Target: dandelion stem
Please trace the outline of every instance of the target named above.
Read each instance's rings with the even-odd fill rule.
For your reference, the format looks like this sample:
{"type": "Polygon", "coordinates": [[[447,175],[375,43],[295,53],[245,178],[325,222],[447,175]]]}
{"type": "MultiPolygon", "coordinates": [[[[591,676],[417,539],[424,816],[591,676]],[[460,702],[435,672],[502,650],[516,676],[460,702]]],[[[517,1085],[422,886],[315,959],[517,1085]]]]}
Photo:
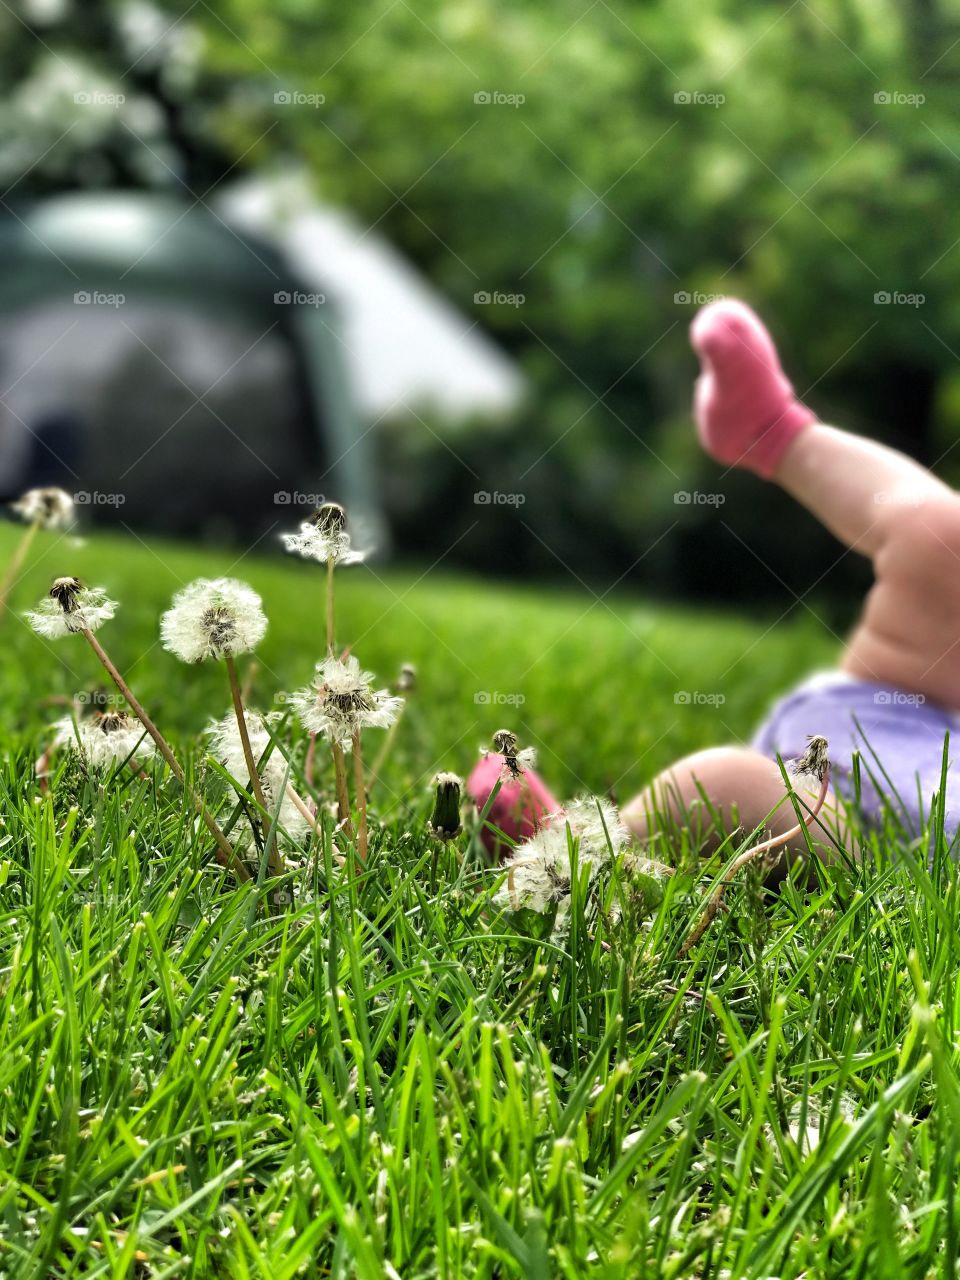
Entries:
{"type": "Polygon", "coordinates": [[[316,733],[312,731],[309,735],[309,743],[306,756],[304,772],[307,783],[309,788],[313,789],[314,785],[314,781],[316,750],[316,733]]]}
{"type": "Polygon", "coordinates": [[[331,748],[335,770],[336,787],[339,821],[348,835],[352,835],[352,826],[350,818],[350,806],[347,782],[345,755],[338,743],[332,741],[331,748]]]}
{"type": "Polygon", "coordinates": [[[0,612],[4,609],[10,592],[29,551],[31,545],[40,526],[40,521],[35,519],[24,532],[9,562],[0,585],[0,612]]]}
{"type": "Polygon", "coordinates": [[[280,862],[279,854],[271,837],[270,812],[252,750],[235,662],[232,654],[225,654],[224,658],[245,762],[254,798],[260,810],[261,827],[270,870],[275,875],[282,874],[284,869],[280,862]]]}
{"type": "MultiPolygon", "coordinates": [[[[322,839],[323,835],[323,829],[316,817],[305,801],[289,782],[286,788],[288,797],[314,832],[322,839]]],[[[333,853],[333,861],[342,866],[346,860],[341,853],[333,853]]]]}
{"type": "Polygon", "coordinates": [[[326,602],[326,624],[327,652],[329,656],[333,656],[335,644],[334,613],[334,585],[335,559],[331,556],[327,561],[326,602]]]}
{"type": "Polygon", "coordinates": [[[184,788],[218,847],[217,862],[233,871],[241,881],[249,881],[253,877],[236,853],[197,793],[187,782],[183,770],[167,742],[142,705],[134,695],[107,653],[89,628],[84,628],[81,633],[91,647],[119,691],[152,738],[171,771],[184,788]]]}
{"type": "Polygon", "coordinates": [[[820,784],[820,790],[812,808],[802,821],[781,835],[773,837],[741,853],[733,862],[714,891],[704,911],[680,947],[680,957],[685,956],[702,937],[714,919],[722,903],[726,888],[740,869],[763,853],[784,845],[811,826],[822,808],[829,788],[830,769],[827,763],[820,784]]]}
{"type": "Polygon", "coordinates": [[[365,865],[367,860],[368,844],[367,799],[365,784],[360,731],[356,731],[353,735],[353,753],[354,775],[356,799],[359,812],[358,843],[358,851],[360,862],[365,865]]]}

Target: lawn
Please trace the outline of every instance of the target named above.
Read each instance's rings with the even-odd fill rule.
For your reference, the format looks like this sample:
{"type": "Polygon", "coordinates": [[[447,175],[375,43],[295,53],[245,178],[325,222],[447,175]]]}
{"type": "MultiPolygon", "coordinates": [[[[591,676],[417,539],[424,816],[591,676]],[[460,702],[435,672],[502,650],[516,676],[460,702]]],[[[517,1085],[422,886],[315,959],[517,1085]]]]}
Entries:
{"type": "MultiPolygon", "coordinates": [[[[62,698],[87,693],[103,674],[80,638],[44,642],[8,613],[0,667],[3,830],[0,863],[0,1276],[433,1277],[750,1277],[954,1275],[957,1261],[958,969],[956,874],[935,819],[933,865],[892,833],[851,837],[866,858],[819,871],[819,889],[764,897],[755,876],[743,876],[718,921],[688,957],[679,951],[720,866],[695,871],[687,858],[658,894],[635,894],[618,917],[607,898],[575,892],[568,933],[491,906],[501,873],[482,864],[469,831],[454,845],[430,838],[431,778],[439,768],[465,773],[502,724],[535,748],[557,794],[608,793],[623,801],[676,754],[715,742],[744,740],[771,696],[836,653],[837,641],[805,606],[752,619],[657,605],[625,592],[599,599],[588,590],[534,590],[374,565],[338,576],[338,635],[385,684],[410,660],[420,676],[374,801],[370,864],[356,876],[334,864],[331,820],[304,851],[293,908],[276,912],[265,886],[236,886],[218,865],[177,784],[159,768],[88,778],[63,760],[42,795],[32,769],[62,698]]],[[[259,708],[284,708],[276,694],[306,683],[323,649],[322,572],[301,562],[97,535],[81,547],[47,534],[12,601],[22,610],[63,572],[106,587],[123,606],[100,636],[228,822],[233,803],[204,757],[199,730],[230,707],[222,669],[184,667],[159,646],[157,622],[173,591],[197,575],[240,575],[260,590],[272,625],[246,678],[259,708]]],[[[293,768],[302,785],[303,735],[290,728],[293,768]]]]}

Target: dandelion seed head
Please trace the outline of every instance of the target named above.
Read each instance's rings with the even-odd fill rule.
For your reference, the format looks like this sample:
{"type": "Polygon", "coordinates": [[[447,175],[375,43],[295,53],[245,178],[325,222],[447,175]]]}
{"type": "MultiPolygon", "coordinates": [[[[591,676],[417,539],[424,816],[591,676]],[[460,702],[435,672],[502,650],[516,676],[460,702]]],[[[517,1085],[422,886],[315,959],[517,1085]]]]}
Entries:
{"type": "Polygon", "coordinates": [[[574,866],[578,876],[584,867],[588,868],[588,883],[592,884],[598,872],[618,855],[629,841],[629,833],[614,805],[600,797],[588,796],[574,800],[546,819],[537,832],[517,848],[505,866],[509,876],[495,896],[495,902],[502,908],[515,910],[526,907],[542,913],[556,907],[558,921],[568,912],[571,890],[571,860],[568,830],[575,842],[574,866]]]}
{"type": "Polygon", "coordinates": [[[54,580],[47,597],[39,603],[36,609],[25,614],[26,620],[37,633],[47,638],[54,639],[88,630],[92,632],[115,615],[117,603],[107,598],[104,588],[85,588],[76,577],[62,577],[54,580]]]}
{"type": "MultiPolygon", "coordinates": [[[[272,816],[280,801],[279,820],[281,840],[289,846],[301,842],[308,829],[307,821],[288,795],[286,790],[288,767],[284,754],[273,743],[269,726],[282,718],[277,715],[264,716],[247,709],[244,716],[252,754],[257,767],[265,799],[272,816]]],[[[208,727],[211,752],[229,774],[245,787],[251,782],[236,715],[231,713],[208,727]]],[[[235,831],[235,841],[242,851],[254,841],[252,828],[247,824],[244,829],[235,831]]]]}
{"type": "Polygon", "coordinates": [[[310,686],[291,695],[290,701],[308,732],[320,734],[345,750],[351,750],[353,736],[367,728],[389,728],[403,704],[403,699],[392,695],[386,690],[374,690],[372,674],[361,670],[357,659],[351,655],[345,659],[330,657],[317,665],[314,681],[310,686]]]}
{"type": "Polygon", "coordinates": [[[251,652],[265,635],[267,624],[260,596],[248,585],[233,578],[197,579],[176,594],[171,607],[161,618],[161,636],[164,647],[184,662],[193,663],[251,652]]]}
{"type": "Polygon", "coordinates": [[[54,725],[54,747],[71,749],[78,754],[89,767],[95,770],[105,770],[130,760],[140,763],[156,755],[156,748],[143,726],[135,717],[119,710],[98,712],[76,723],[67,716],[54,725]]]}
{"type": "Polygon", "coordinates": [[[47,530],[65,530],[73,524],[74,506],[73,498],[63,489],[55,487],[44,487],[27,490],[16,502],[11,504],[11,510],[25,523],[47,530]]]}

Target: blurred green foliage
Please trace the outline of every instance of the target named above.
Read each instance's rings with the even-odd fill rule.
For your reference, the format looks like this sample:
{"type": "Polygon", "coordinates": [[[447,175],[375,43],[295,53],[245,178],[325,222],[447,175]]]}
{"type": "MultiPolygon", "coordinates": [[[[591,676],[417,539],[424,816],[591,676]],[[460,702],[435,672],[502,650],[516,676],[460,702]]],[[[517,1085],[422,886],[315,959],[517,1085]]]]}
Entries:
{"type": "MultiPolygon", "coordinates": [[[[519,428],[453,434],[411,416],[384,435],[384,467],[404,545],[438,554],[460,538],[453,555],[495,570],[553,571],[683,590],[751,593],[834,586],[842,596],[866,579],[827,537],[782,497],[745,478],[723,475],[695,448],[688,408],[695,367],[685,337],[698,298],[727,292],[747,297],[768,317],[799,390],[824,417],[900,445],[953,480],[960,474],[960,247],[954,201],[960,145],[960,4],[939,0],[802,0],[789,6],[757,0],[586,0],[495,5],[486,0],[382,0],[352,5],[286,0],[231,0],[214,5],[162,4],[158,38],[125,70],[130,5],[89,4],[31,31],[7,13],[4,61],[24,85],[51,56],[80,56],[162,104],[154,132],[120,121],[91,171],[89,138],[76,171],[56,181],[173,181],[141,147],[180,159],[169,167],[198,195],[222,176],[290,156],[307,160],[322,198],[346,205],[405,250],[449,298],[523,364],[532,390],[519,428]],[[524,493],[522,509],[477,510],[471,494],[481,488],[524,493]],[[676,503],[676,493],[699,491],[723,496],[723,505],[676,503]],[[473,303],[479,291],[523,296],[522,305],[473,303]],[[274,100],[290,92],[324,96],[318,107],[274,100]],[[922,303],[875,301],[877,295],[922,295],[922,303]]],[[[45,159],[23,181],[35,185],[52,163],[45,159]]]]}

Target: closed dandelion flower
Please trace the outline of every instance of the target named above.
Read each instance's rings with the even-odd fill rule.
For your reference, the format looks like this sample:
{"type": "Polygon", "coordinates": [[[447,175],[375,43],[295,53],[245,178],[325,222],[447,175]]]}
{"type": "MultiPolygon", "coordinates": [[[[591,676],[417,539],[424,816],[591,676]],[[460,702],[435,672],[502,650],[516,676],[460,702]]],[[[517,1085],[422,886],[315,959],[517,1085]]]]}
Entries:
{"type": "Polygon", "coordinates": [[[29,489],[15,502],[11,504],[11,509],[22,522],[46,530],[65,530],[73,524],[74,504],[73,499],[65,490],[55,487],[29,489]]]}
{"type": "Polygon", "coordinates": [[[436,775],[433,781],[435,792],[435,802],[430,827],[433,834],[443,839],[453,839],[460,834],[462,829],[460,811],[463,782],[459,776],[450,772],[441,772],[436,775]]]}
{"type": "Polygon", "coordinates": [[[68,716],[55,724],[54,746],[68,748],[78,753],[89,767],[96,770],[104,770],[131,760],[139,763],[155,754],[156,748],[139,721],[134,717],[122,711],[111,710],[106,712],[99,712],[75,724],[68,716]]]}
{"type": "Polygon", "coordinates": [[[352,549],[351,536],[347,528],[346,513],[340,504],[330,502],[322,505],[311,520],[301,524],[298,532],[280,535],[286,551],[323,563],[346,566],[363,562],[368,552],[352,549]]]}
{"type": "Polygon", "coordinates": [[[388,728],[402,708],[403,699],[372,687],[373,675],[361,670],[357,659],[352,656],[345,659],[331,657],[318,664],[313,685],[292,695],[290,700],[307,731],[323,735],[346,752],[350,750],[354,735],[368,728],[388,728]]]}
{"type": "MultiPolygon", "coordinates": [[[[308,829],[309,823],[289,796],[287,784],[287,763],[281,752],[274,747],[264,764],[259,764],[273,742],[267,725],[277,717],[264,717],[247,709],[244,716],[251,749],[258,771],[266,806],[273,817],[280,799],[279,824],[292,844],[298,842],[308,829]]],[[[242,783],[250,780],[243,743],[236,718],[232,713],[210,727],[211,751],[229,774],[242,783]]],[[[252,838],[252,831],[248,826],[245,839],[242,835],[237,842],[242,846],[249,844],[252,838]]]]}
{"type": "Polygon", "coordinates": [[[195,663],[211,658],[216,660],[252,651],[265,635],[267,624],[260,596],[248,585],[235,579],[197,579],[175,595],[172,606],[161,618],[161,636],[164,647],[184,662],[195,663]]]}
{"type": "Polygon", "coordinates": [[[75,577],[63,577],[54,580],[47,598],[42,601],[34,611],[27,612],[25,616],[30,625],[38,634],[51,639],[86,631],[95,632],[103,622],[113,618],[117,606],[115,602],[107,598],[104,588],[87,588],[75,577]]]}

